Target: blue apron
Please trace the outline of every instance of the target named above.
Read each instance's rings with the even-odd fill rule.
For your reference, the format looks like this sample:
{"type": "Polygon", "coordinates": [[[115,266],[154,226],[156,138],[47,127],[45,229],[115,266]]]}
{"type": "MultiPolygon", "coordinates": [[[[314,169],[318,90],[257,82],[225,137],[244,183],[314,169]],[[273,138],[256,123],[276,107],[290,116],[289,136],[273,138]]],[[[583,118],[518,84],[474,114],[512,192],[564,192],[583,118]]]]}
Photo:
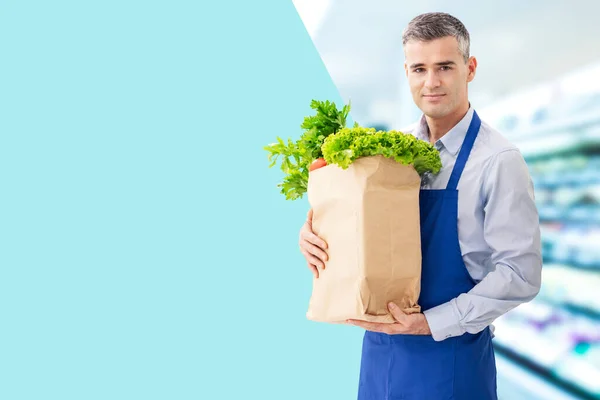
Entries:
{"type": "MultiPolygon", "coordinates": [[[[465,334],[437,342],[429,335],[390,335],[366,330],[363,341],[358,400],[497,400],[496,387],[496,367],[490,330],[487,328],[476,334],[465,334]]],[[[420,210],[422,261],[422,283],[419,303],[423,311],[447,302],[473,288],[475,284],[464,264],[459,243],[457,223],[458,219],[458,196],[457,185],[482,123],[475,112],[450,178],[446,190],[420,190],[420,210]]]]}

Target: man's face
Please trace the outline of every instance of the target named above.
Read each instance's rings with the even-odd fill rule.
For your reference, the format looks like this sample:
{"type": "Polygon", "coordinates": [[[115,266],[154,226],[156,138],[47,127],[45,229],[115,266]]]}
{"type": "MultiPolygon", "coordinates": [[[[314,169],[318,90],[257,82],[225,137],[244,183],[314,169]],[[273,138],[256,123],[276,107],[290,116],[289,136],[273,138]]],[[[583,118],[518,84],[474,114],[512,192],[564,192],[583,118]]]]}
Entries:
{"type": "Polygon", "coordinates": [[[457,38],[450,36],[426,42],[409,41],[405,46],[405,68],[413,99],[416,105],[422,110],[424,114],[432,118],[442,118],[453,113],[465,104],[468,104],[468,83],[474,79],[477,63],[474,57],[471,57],[466,64],[459,50],[457,38]]]}

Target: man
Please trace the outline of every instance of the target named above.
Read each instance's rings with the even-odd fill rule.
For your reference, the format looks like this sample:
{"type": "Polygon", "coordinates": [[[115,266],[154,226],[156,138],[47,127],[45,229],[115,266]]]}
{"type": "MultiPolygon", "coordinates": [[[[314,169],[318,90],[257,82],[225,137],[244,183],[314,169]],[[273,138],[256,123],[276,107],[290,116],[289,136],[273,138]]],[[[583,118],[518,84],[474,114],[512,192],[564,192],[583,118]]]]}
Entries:
{"type": "MultiPolygon", "coordinates": [[[[420,199],[422,252],[422,287],[419,302],[423,313],[407,315],[392,303],[388,309],[397,321],[392,324],[369,323],[362,321],[347,321],[366,329],[363,341],[359,388],[359,400],[401,399],[428,400],[496,400],[496,370],[492,341],[492,321],[522,303],[532,300],[540,290],[542,268],[539,221],[528,169],[520,152],[499,133],[479,118],[468,99],[468,85],[475,77],[477,62],[469,53],[470,35],[459,20],[445,13],[429,13],[415,17],[403,33],[406,74],[414,101],[424,114],[419,122],[407,132],[431,143],[439,150],[443,167],[439,174],[423,176],[420,199]]],[[[311,211],[300,233],[300,247],[316,277],[327,259],[327,244],[315,235],[311,226],[311,211]]]]}

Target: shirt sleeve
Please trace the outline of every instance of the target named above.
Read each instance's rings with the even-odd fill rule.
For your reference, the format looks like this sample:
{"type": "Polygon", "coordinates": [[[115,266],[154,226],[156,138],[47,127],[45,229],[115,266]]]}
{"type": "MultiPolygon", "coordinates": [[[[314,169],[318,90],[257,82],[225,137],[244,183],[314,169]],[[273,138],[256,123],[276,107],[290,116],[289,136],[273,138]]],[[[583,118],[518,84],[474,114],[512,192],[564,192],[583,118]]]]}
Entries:
{"type": "Polygon", "coordinates": [[[484,239],[491,251],[490,261],[495,267],[477,284],[467,293],[462,294],[452,300],[424,312],[432,333],[434,340],[439,341],[466,333],[478,333],[491,324],[494,320],[522,303],[532,300],[540,291],[542,263],[539,218],[534,196],[533,186],[526,163],[518,149],[510,149],[499,153],[490,161],[482,183],[482,191],[484,218],[484,239]]]}

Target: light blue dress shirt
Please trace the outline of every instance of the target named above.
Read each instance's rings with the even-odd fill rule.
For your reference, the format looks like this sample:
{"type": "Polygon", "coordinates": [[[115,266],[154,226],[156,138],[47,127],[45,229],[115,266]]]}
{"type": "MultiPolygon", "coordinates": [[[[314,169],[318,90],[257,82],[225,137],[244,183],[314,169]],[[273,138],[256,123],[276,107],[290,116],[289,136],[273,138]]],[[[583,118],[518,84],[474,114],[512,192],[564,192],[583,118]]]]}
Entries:
{"type": "MultiPolygon", "coordinates": [[[[476,333],[489,326],[494,330],[492,323],[495,319],[517,306],[534,298],[540,290],[542,264],[539,219],[534,197],[533,184],[526,164],[519,150],[483,120],[481,127],[458,185],[458,229],[459,243],[467,270],[477,284],[473,289],[448,302],[424,312],[434,339],[438,341],[467,332],[476,333]]],[[[442,170],[436,175],[424,175],[422,183],[422,189],[445,189],[473,114],[472,106],[463,119],[434,144],[441,156],[442,170]]],[[[429,130],[424,115],[417,123],[402,132],[410,133],[423,140],[429,141],[429,130]]]]}

